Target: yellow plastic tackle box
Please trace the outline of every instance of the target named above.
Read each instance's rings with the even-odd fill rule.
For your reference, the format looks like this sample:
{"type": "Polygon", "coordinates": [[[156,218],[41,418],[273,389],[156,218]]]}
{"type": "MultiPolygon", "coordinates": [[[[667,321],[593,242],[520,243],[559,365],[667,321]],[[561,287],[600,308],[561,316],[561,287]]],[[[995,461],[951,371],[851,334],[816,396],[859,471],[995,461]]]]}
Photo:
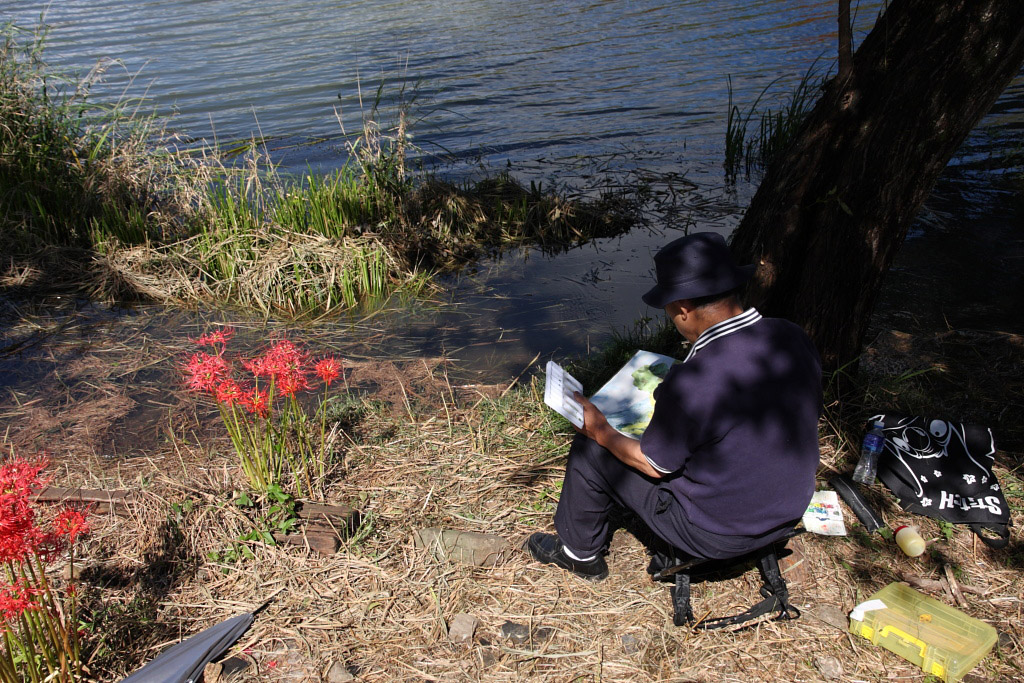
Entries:
{"type": "Polygon", "coordinates": [[[976,665],[993,647],[998,637],[995,628],[900,583],[890,583],[852,611],[850,617],[850,631],[883,647],[919,666],[927,673],[940,678],[948,683],[958,681],[976,665]]]}

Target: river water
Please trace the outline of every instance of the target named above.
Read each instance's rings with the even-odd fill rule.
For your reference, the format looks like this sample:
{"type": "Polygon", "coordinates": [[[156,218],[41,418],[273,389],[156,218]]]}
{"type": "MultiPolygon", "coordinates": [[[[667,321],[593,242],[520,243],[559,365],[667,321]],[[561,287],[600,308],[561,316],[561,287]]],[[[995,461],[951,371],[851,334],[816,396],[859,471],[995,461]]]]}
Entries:
{"type": "MultiPolygon", "coordinates": [[[[99,63],[106,74],[91,92],[94,101],[111,104],[144,98],[143,111],[153,109],[187,141],[222,144],[259,137],[284,171],[328,170],[344,163],[347,148],[343,131],[357,131],[379,85],[387,111],[400,98],[412,101],[414,143],[421,164],[454,178],[507,168],[523,180],[542,179],[580,190],[645,177],[673,197],[672,210],[657,215],[646,228],[554,256],[527,250],[506,254],[444,281],[441,307],[424,306],[373,322],[390,335],[389,350],[452,354],[485,379],[515,376],[532,358],[581,353],[651,311],[637,299],[649,283],[652,252],[685,229],[731,233],[757,185],[748,178],[726,185],[722,165],[730,76],[736,102],[745,108],[767,86],[766,102],[778,103],[817,58],[827,65],[835,46],[835,0],[565,0],[561,2],[490,0],[292,0],[287,3],[216,0],[0,0],[0,19],[32,29],[43,11],[50,28],[45,56],[55,69],[84,74],[99,63]]],[[[951,164],[910,237],[890,282],[904,294],[879,304],[886,325],[994,326],[1023,332],[1021,297],[1022,220],[1019,194],[1024,133],[1024,80],[1018,78],[951,164]]],[[[855,39],[871,27],[882,1],[856,2],[855,39]]],[[[359,336],[365,328],[336,321],[339,336],[359,336]]]]}

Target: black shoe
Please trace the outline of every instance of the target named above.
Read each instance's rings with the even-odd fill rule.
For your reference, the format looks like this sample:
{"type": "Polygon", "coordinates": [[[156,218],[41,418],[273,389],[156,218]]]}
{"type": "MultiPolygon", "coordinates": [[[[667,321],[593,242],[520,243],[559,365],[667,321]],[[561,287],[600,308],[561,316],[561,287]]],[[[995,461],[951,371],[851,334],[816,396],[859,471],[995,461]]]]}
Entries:
{"type": "Polygon", "coordinates": [[[533,533],[527,541],[526,548],[534,559],[545,564],[553,564],[566,570],[582,578],[592,581],[600,581],[608,576],[608,569],[605,561],[601,555],[587,561],[574,560],[565,554],[563,545],[557,535],[541,533],[533,533]]]}

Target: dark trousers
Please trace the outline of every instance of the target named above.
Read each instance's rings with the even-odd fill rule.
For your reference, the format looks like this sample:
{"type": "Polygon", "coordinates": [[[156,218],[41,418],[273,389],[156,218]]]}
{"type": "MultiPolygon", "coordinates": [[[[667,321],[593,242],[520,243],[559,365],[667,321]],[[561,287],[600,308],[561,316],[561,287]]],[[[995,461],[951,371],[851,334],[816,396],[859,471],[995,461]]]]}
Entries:
{"type": "Polygon", "coordinates": [[[712,533],[694,526],[682,511],[666,479],[653,479],[622,463],[611,453],[587,437],[577,434],[570,448],[561,495],[554,518],[556,530],[562,543],[578,557],[588,557],[602,551],[608,537],[610,512],[616,505],[633,511],[662,541],[696,558],[718,559],[735,557],[764,546],[782,536],[793,524],[788,524],[758,536],[731,536],[712,533]]]}

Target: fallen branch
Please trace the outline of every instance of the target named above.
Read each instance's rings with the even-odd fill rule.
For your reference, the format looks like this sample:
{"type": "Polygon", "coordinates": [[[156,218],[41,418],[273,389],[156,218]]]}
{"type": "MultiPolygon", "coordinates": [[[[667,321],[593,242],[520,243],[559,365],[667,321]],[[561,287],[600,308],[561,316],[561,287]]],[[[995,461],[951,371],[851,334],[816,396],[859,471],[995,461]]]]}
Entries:
{"type": "Polygon", "coordinates": [[[96,512],[103,513],[123,507],[134,498],[134,494],[128,491],[120,490],[111,491],[79,488],[67,488],[48,486],[33,494],[31,498],[34,502],[93,504],[96,512]]]}

